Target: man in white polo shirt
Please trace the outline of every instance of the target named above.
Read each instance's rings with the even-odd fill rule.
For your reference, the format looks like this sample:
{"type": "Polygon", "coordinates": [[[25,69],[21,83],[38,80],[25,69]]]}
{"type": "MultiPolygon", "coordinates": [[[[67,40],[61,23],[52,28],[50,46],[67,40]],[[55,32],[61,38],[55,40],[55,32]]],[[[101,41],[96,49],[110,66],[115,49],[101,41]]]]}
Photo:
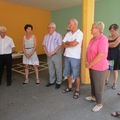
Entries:
{"type": "Polygon", "coordinates": [[[12,69],[11,71],[12,65],[12,51],[14,50],[15,46],[13,41],[12,38],[8,37],[6,33],[7,32],[7,28],[3,26],[0,26],[0,84],[1,86],[2,78],[3,74],[4,66],[6,66],[7,78],[7,86],[10,86],[12,81],[12,69]]]}
{"type": "Polygon", "coordinates": [[[63,47],[65,48],[64,57],[65,55],[64,64],[64,77],[67,77],[68,79],[68,88],[67,88],[63,91],[64,93],[71,92],[72,90],[72,79],[74,79],[76,83],[76,86],[75,91],[73,97],[74,98],[76,99],[79,98],[80,81],[80,65],[81,51],[81,47],[83,38],[83,34],[80,30],[79,28],[78,30],[78,21],[75,19],[71,19],[69,22],[68,27],[69,25],[70,32],[68,32],[65,36],[63,40],[63,47]]]}

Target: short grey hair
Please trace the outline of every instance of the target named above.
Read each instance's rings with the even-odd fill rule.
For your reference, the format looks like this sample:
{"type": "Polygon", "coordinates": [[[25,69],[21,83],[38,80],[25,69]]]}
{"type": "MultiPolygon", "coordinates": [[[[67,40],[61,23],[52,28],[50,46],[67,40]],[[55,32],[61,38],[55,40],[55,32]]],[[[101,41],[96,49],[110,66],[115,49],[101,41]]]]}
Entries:
{"type": "Polygon", "coordinates": [[[50,27],[50,26],[55,28],[56,30],[56,24],[53,22],[52,22],[47,26],[50,27]]]}
{"type": "Polygon", "coordinates": [[[4,26],[0,26],[0,32],[6,32],[7,30],[8,29],[4,26]]]}
{"type": "Polygon", "coordinates": [[[74,18],[70,19],[70,21],[73,21],[77,26],[78,28],[78,20],[74,18]]]}
{"type": "Polygon", "coordinates": [[[105,25],[102,21],[98,21],[93,24],[93,25],[99,29],[101,33],[102,31],[103,33],[105,26],[105,25]]]}

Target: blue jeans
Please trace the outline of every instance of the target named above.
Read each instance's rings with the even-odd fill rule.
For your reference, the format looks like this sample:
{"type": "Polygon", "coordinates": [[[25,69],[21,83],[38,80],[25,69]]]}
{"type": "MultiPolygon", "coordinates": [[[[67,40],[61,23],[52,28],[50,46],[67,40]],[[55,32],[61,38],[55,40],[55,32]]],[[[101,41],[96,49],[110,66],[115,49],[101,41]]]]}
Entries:
{"type": "Polygon", "coordinates": [[[80,73],[80,59],[71,58],[69,57],[65,57],[64,60],[64,74],[63,72],[64,77],[71,76],[72,76],[75,81],[78,77],[79,79],[80,73]]]}

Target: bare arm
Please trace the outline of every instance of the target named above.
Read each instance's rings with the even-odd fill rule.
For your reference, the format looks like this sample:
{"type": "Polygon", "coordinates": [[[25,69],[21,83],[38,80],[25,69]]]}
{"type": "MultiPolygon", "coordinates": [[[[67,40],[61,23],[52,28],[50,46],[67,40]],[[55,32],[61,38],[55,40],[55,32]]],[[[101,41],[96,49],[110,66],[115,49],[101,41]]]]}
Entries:
{"type": "Polygon", "coordinates": [[[75,40],[72,41],[68,42],[68,41],[64,43],[63,44],[64,49],[65,48],[70,47],[74,47],[78,45],[80,43],[75,40]]]}
{"type": "Polygon", "coordinates": [[[57,50],[58,52],[61,48],[61,45],[59,45],[54,51],[50,52],[49,53],[44,45],[43,48],[44,46],[44,50],[47,56],[50,57],[55,54],[57,53],[57,50]]]}
{"type": "Polygon", "coordinates": [[[23,49],[24,55],[26,52],[24,42],[24,38],[23,40],[23,49]]]}
{"type": "Polygon", "coordinates": [[[12,48],[12,53],[13,53],[17,52],[15,51],[15,47],[12,48]]]}
{"type": "Polygon", "coordinates": [[[23,52],[26,57],[30,56],[29,55],[26,51],[24,43],[24,38],[23,40],[23,52]]]}
{"type": "Polygon", "coordinates": [[[67,42],[63,42],[62,45],[63,48],[68,48],[69,46],[68,47],[67,42]]]}
{"type": "Polygon", "coordinates": [[[32,56],[36,50],[37,42],[37,40],[35,36],[34,37],[34,46],[30,54],[30,56],[32,56]]]}
{"type": "Polygon", "coordinates": [[[117,47],[120,43],[120,36],[115,42],[109,43],[109,47],[112,48],[117,47]]]}
{"type": "Polygon", "coordinates": [[[47,56],[48,54],[47,48],[43,45],[44,50],[46,54],[47,56]]]}
{"type": "Polygon", "coordinates": [[[49,54],[53,55],[55,54],[61,49],[61,45],[59,45],[54,51],[49,54]]]}

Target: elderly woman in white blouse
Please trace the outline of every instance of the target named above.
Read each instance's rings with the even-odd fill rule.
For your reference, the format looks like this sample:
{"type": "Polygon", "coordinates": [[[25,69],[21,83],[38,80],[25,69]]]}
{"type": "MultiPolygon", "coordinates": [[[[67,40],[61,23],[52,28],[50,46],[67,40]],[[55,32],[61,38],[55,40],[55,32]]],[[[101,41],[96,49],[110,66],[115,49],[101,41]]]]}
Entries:
{"type": "Polygon", "coordinates": [[[7,86],[10,86],[12,82],[12,69],[11,71],[12,65],[12,53],[14,50],[15,46],[13,40],[13,39],[8,36],[7,35],[7,28],[4,26],[0,26],[0,86],[2,82],[3,70],[4,72],[4,66],[6,66],[7,78],[7,86]]]}

